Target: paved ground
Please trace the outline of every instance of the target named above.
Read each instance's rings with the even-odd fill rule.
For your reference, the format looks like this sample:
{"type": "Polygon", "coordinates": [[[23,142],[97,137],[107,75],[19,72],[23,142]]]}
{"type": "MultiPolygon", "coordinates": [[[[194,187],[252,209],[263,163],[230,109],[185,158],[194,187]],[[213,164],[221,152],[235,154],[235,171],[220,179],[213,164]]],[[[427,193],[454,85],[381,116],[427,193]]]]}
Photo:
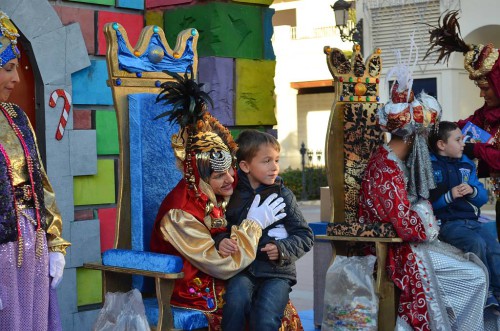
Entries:
{"type": "MultiPolygon", "coordinates": [[[[298,311],[313,310],[313,249],[296,262],[297,274],[297,284],[292,289],[290,296],[291,299],[298,311]]],[[[305,219],[309,222],[320,222],[320,206],[319,201],[315,201],[299,202],[300,207],[305,219]]]]}

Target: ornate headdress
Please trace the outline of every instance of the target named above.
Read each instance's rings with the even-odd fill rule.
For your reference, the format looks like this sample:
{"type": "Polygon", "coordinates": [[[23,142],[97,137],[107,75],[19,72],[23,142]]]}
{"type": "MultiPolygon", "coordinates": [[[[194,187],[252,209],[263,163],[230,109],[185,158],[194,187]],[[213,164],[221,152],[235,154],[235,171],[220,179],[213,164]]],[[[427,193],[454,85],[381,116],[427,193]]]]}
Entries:
{"type": "Polygon", "coordinates": [[[394,75],[396,79],[391,89],[391,100],[378,110],[378,120],[383,130],[392,134],[406,139],[413,138],[413,145],[412,150],[408,158],[407,163],[409,169],[408,194],[411,202],[416,202],[419,197],[429,198],[429,190],[435,187],[432,172],[432,165],[430,159],[426,140],[428,132],[436,127],[441,115],[441,107],[435,98],[422,91],[416,98],[412,90],[413,81],[412,74],[418,58],[418,51],[412,37],[411,39],[410,54],[407,62],[402,61],[401,54],[397,51],[398,64],[388,72],[386,79],[389,80],[394,75]],[[413,53],[415,57],[411,64],[413,53]]]}
{"type": "Polygon", "coordinates": [[[204,84],[198,84],[194,79],[193,69],[189,65],[183,77],[175,73],[164,71],[177,80],[165,82],[161,86],[162,90],[157,97],[157,102],[163,102],[173,108],[157,116],[156,118],[167,116],[169,121],[181,125],[178,133],[173,135],[171,141],[176,157],[181,163],[185,178],[191,190],[197,191],[197,186],[201,177],[206,183],[212,172],[224,172],[234,165],[237,146],[228,129],[218,122],[208,111],[208,104],[214,105],[208,94],[201,89],[204,84]]]}
{"type": "Polygon", "coordinates": [[[488,83],[493,87],[498,97],[500,97],[500,74],[499,51],[490,44],[484,45],[480,44],[476,45],[466,43],[462,38],[458,21],[458,11],[451,11],[446,13],[438,23],[438,26],[431,26],[430,35],[430,47],[425,55],[424,59],[432,53],[439,53],[436,63],[443,60],[448,63],[450,55],[454,52],[460,52],[464,54],[464,67],[469,73],[469,78],[475,81],[478,85],[488,83]]]}
{"type": "Polygon", "coordinates": [[[4,12],[0,11],[0,67],[3,67],[3,65],[15,58],[20,58],[20,53],[17,47],[17,38],[20,36],[17,29],[9,18],[4,12]]]}

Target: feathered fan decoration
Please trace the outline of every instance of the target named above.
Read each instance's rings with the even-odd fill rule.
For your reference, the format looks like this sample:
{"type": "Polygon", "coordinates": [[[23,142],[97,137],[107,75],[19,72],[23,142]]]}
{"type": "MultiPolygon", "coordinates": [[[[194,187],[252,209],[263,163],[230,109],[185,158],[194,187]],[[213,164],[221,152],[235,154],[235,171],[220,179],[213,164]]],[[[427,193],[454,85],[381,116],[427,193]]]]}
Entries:
{"type": "Polygon", "coordinates": [[[165,104],[172,105],[173,108],[155,117],[155,120],[167,116],[169,121],[173,123],[177,122],[183,128],[190,125],[195,125],[197,121],[203,118],[204,113],[208,111],[208,103],[213,107],[213,102],[209,95],[201,89],[204,84],[198,84],[194,79],[193,68],[190,64],[186,70],[183,77],[176,73],[165,70],[164,72],[173,77],[176,81],[168,81],[161,84],[161,91],[156,98],[156,102],[162,102],[165,104]]]}
{"type": "Polygon", "coordinates": [[[430,42],[431,46],[428,50],[424,58],[424,60],[433,53],[440,53],[435,63],[437,63],[444,59],[444,62],[448,63],[450,55],[454,52],[461,52],[465,54],[467,52],[471,49],[470,45],[466,44],[462,38],[458,21],[458,11],[454,10],[446,13],[442,19],[442,24],[438,21],[438,27],[426,24],[432,28],[429,30],[430,36],[430,42]]]}

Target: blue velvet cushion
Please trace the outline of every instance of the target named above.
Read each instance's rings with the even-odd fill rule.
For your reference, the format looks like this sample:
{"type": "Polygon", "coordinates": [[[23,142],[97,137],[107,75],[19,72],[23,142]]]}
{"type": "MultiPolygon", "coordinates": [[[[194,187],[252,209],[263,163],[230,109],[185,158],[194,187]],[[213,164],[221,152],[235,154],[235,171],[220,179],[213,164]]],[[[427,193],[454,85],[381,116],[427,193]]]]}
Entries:
{"type": "Polygon", "coordinates": [[[171,255],[157,253],[129,250],[111,249],[104,252],[102,260],[104,265],[144,270],[149,271],[168,273],[176,273],[181,272],[183,265],[182,259],[180,257],[171,255]]]}
{"type": "MultiPolygon", "coordinates": [[[[174,322],[174,328],[182,330],[190,330],[208,327],[208,322],[205,315],[198,311],[173,307],[172,311],[174,322]]],[[[146,315],[148,322],[151,326],[156,326],[158,322],[159,311],[158,310],[158,303],[156,298],[145,298],[144,301],[146,315]]]]}

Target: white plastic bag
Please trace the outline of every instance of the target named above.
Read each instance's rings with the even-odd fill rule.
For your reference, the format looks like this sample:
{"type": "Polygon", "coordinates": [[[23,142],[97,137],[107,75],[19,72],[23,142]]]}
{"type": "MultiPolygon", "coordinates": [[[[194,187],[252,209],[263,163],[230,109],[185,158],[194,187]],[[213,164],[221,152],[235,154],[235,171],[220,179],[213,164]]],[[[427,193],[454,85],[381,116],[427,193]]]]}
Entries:
{"type": "Polygon", "coordinates": [[[126,293],[118,292],[112,293],[110,292],[106,293],[104,305],[100,312],[97,320],[92,331],[150,331],[150,328],[146,318],[144,305],[142,299],[142,295],[136,288],[126,293]]]}
{"type": "Polygon", "coordinates": [[[325,331],[333,330],[338,331],[342,330],[377,331],[378,298],[375,292],[373,274],[376,257],[372,255],[366,256],[356,256],[350,257],[340,256],[336,256],[334,262],[327,271],[325,283],[324,308],[322,325],[321,330],[325,331]]]}

